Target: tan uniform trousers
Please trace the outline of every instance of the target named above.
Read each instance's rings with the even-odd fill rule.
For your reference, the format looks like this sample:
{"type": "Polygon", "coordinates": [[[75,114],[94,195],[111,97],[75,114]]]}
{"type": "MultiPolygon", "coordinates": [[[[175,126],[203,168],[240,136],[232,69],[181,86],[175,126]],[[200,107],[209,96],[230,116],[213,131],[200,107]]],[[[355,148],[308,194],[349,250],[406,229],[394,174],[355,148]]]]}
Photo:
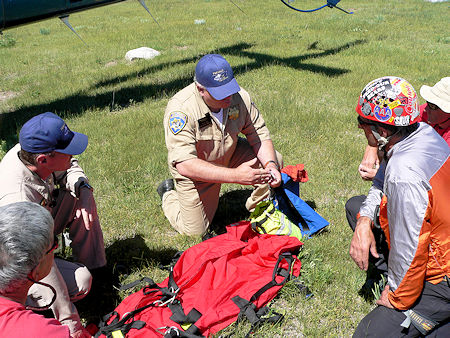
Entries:
{"type": "MultiPolygon", "coordinates": [[[[76,332],[82,328],[80,318],[77,309],[73,303],[83,298],[89,293],[91,286],[92,278],[88,269],[81,264],[69,262],[61,259],[56,258],[49,274],[40,281],[54,287],[56,292],[56,297],[55,301],[50,308],[53,312],[56,319],[60,321],[62,325],[67,325],[72,333],[76,332]]],[[[26,305],[36,307],[43,307],[50,304],[53,296],[53,292],[50,288],[37,284],[33,284],[29,290],[26,305]]]]}
{"type": "Polygon", "coordinates": [[[104,246],[103,235],[98,217],[95,218],[90,230],[86,230],[84,223],[82,218],[74,219],[76,210],[79,209],[78,200],[72,196],[68,190],[61,189],[57,198],[56,205],[51,212],[55,222],[54,227],[55,234],[60,234],[67,227],[71,244],[72,252],[75,261],[82,263],[90,269],[98,268],[106,265],[106,258],[104,246]]]}
{"type": "MultiPolygon", "coordinates": [[[[195,181],[188,179],[176,180],[176,189],[168,192],[164,194],[162,202],[162,208],[165,215],[171,224],[179,233],[189,235],[200,235],[206,232],[214,216],[218,206],[221,184],[195,181]]],[[[256,157],[252,148],[245,139],[239,137],[237,146],[229,165],[230,168],[235,168],[242,164],[256,157]]],[[[268,184],[255,188],[248,200],[255,200],[255,195],[262,196],[261,190],[268,191],[268,184]]],[[[280,164],[283,162],[280,154],[276,152],[277,157],[280,164]]]]}
{"type": "MultiPolygon", "coordinates": [[[[56,206],[52,209],[52,213],[55,223],[54,230],[55,234],[59,234],[66,228],[68,228],[69,237],[72,241],[70,245],[72,249],[72,253],[75,261],[83,264],[72,263],[56,259],[57,264],[54,265],[49,275],[42,280],[45,283],[49,284],[55,288],[57,295],[56,301],[51,307],[56,319],[69,327],[71,333],[81,329],[81,324],[79,314],[73,302],[82,298],[89,292],[92,278],[87,268],[92,269],[106,265],[106,259],[104,247],[103,236],[98,217],[95,220],[90,230],[86,230],[82,218],[74,219],[75,213],[78,207],[78,200],[72,196],[68,190],[61,189],[56,202],[56,206]]],[[[34,299],[43,299],[37,303],[41,306],[48,304],[51,300],[52,294],[49,288],[34,284],[30,289],[34,299]]]]}

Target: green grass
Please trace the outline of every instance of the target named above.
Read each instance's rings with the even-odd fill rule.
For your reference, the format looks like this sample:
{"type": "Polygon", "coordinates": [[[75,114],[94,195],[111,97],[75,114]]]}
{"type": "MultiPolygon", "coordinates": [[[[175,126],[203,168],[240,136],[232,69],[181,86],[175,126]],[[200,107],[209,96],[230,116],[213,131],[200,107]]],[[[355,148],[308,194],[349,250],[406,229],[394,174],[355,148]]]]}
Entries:
{"type": "MultiPolygon", "coordinates": [[[[357,293],[365,278],[347,254],[352,233],[345,220],[344,205],[349,196],[366,192],[369,186],[358,177],[357,168],[366,142],[363,133],[357,128],[354,108],[360,91],[370,80],[387,74],[407,78],[417,90],[424,84],[431,85],[448,74],[450,34],[444,23],[449,19],[449,3],[429,3],[421,0],[369,1],[344,0],[339,5],[356,13],[351,15],[327,8],[312,14],[301,14],[290,10],[278,1],[249,0],[236,2],[246,13],[241,12],[227,0],[146,1],[160,25],[155,24],[137,2],[131,1],[71,15],[71,24],[87,43],[88,48],[56,18],[6,31],[0,40],[0,157],[17,142],[17,133],[24,121],[36,114],[51,110],[65,117],[71,129],[89,134],[89,147],[79,158],[94,187],[108,252],[109,264],[126,264],[130,270],[129,276],[120,276],[125,283],[144,275],[161,282],[167,274],[158,264],[167,264],[175,251],[184,250],[200,241],[200,237],[191,238],[177,234],[164,217],[155,188],[160,181],[168,177],[162,120],[168,98],[191,82],[196,61],[204,54],[211,52],[222,53],[232,65],[239,84],[250,92],[266,121],[277,149],[283,154],[286,164],[304,163],[311,180],[301,186],[302,199],[315,202],[318,212],[331,222],[329,231],[306,242],[302,254],[302,278],[314,293],[314,298],[307,299],[289,284],[273,303],[274,309],[286,309],[286,320],[280,325],[260,329],[257,337],[349,337],[361,319],[374,306],[360,297],[357,293]],[[129,63],[124,58],[126,51],[142,46],[151,47],[160,51],[162,55],[152,60],[129,63]],[[206,24],[194,25],[195,19],[204,19],[206,24]]],[[[226,200],[219,211],[221,224],[233,222],[236,200],[231,191],[245,188],[235,185],[227,185],[222,188],[226,200]]],[[[313,8],[325,2],[308,0],[292,3],[300,8],[313,8]]],[[[243,324],[237,328],[237,337],[249,329],[243,324]]],[[[82,313],[86,318],[93,314],[82,313]]]]}

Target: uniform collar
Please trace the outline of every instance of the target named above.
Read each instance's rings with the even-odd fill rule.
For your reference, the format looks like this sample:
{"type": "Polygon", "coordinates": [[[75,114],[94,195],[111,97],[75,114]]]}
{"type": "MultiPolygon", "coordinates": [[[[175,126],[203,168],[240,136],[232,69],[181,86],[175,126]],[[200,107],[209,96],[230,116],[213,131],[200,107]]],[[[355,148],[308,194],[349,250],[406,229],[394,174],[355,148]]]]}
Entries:
{"type": "Polygon", "coordinates": [[[19,157],[20,145],[16,145],[14,149],[15,160],[17,161],[19,170],[18,174],[23,178],[22,182],[36,191],[41,195],[42,195],[45,200],[49,200],[50,196],[49,192],[47,187],[52,179],[52,175],[45,181],[39,177],[40,176],[32,171],[23,163],[19,157]]]}

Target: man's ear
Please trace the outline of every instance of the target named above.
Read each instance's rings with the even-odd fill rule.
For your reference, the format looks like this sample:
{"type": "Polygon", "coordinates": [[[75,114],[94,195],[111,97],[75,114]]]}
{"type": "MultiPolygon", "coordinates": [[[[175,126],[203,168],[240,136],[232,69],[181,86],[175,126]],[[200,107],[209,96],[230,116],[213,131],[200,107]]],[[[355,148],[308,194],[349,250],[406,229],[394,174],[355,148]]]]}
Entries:
{"type": "Polygon", "coordinates": [[[387,129],[381,126],[378,126],[378,128],[380,136],[384,137],[385,138],[391,135],[391,132],[387,129]]]}
{"type": "Polygon", "coordinates": [[[39,264],[35,267],[33,269],[28,275],[28,277],[34,281],[39,280],[40,276],[39,275],[40,264],[42,262],[39,262],[39,264]]]}
{"type": "Polygon", "coordinates": [[[39,154],[36,158],[36,163],[42,165],[40,164],[45,164],[47,161],[47,156],[44,154],[39,154]]]}
{"type": "Polygon", "coordinates": [[[203,97],[204,95],[205,88],[200,86],[197,84],[196,85],[197,89],[201,96],[203,97]]]}

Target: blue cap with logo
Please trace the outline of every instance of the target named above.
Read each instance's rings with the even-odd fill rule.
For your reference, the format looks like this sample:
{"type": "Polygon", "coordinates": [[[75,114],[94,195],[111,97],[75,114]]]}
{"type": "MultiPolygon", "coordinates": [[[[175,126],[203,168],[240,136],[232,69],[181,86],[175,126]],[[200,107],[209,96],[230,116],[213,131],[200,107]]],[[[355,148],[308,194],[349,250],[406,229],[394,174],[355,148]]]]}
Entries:
{"type": "Polygon", "coordinates": [[[229,96],[238,92],[240,88],[235,79],[230,64],[221,55],[215,54],[207,54],[200,59],[195,70],[195,75],[196,81],[206,88],[211,95],[217,100],[221,100],[229,96]]]}
{"type": "Polygon", "coordinates": [[[83,134],[71,131],[63,120],[58,116],[50,112],[47,112],[33,117],[22,126],[19,136],[19,142],[23,150],[32,153],[44,153],[54,151],[71,155],[77,155],[82,153],[87,147],[88,141],[88,137],[83,134]]]}

